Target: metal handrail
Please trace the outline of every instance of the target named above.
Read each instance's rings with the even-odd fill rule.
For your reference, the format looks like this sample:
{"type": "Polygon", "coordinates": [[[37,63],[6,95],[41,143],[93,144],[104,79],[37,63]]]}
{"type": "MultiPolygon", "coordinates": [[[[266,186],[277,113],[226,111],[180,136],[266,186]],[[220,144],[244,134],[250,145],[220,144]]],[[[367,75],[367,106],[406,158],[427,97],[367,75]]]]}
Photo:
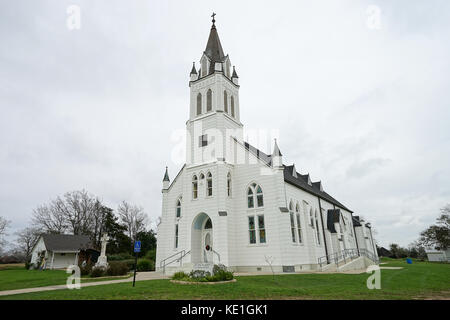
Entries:
{"type": "Polygon", "coordinates": [[[163,270],[163,274],[165,274],[165,267],[168,265],[173,263],[174,262],[180,262],[180,266],[182,266],[182,259],[191,252],[190,250],[186,252],[185,250],[182,250],[168,257],[160,262],[160,268],[164,269],[163,270]],[[166,261],[170,259],[173,258],[171,261],[167,262],[166,261]],[[177,257],[176,256],[180,255],[177,257]],[[174,258],[175,256],[176,258],[174,258]]]}
{"type": "Polygon", "coordinates": [[[220,264],[220,254],[213,249],[211,249],[213,252],[214,253],[218,256],[219,262],[220,264]]]}

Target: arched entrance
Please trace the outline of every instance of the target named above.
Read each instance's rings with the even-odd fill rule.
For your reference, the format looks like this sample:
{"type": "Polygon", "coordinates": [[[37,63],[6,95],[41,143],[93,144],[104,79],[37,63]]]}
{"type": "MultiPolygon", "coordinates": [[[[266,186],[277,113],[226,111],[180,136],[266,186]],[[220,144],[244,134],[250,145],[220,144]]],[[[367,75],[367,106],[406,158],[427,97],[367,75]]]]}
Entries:
{"type": "Polygon", "coordinates": [[[193,263],[213,263],[213,227],[211,218],[205,213],[199,213],[193,221],[191,233],[191,254],[193,263]]]}

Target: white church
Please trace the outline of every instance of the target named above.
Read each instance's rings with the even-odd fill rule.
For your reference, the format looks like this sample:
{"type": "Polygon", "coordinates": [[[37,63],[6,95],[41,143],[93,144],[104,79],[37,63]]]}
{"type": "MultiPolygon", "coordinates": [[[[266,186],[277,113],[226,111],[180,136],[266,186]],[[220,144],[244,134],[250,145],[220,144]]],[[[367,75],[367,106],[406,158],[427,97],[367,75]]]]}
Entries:
{"type": "Polygon", "coordinates": [[[243,140],[243,125],[240,118],[239,87],[238,75],[228,56],[224,54],[214,19],[205,50],[200,60],[200,69],[196,71],[195,62],[190,75],[190,114],[187,122],[186,163],[171,182],[167,168],[163,179],[162,200],[162,215],[157,231],[156,270],[162,272],[189,271],[203,265],[222,264],[237,272],[269,272],[272,267],[275,272],[334,271],[360,269],[379,262],[370,224],[354,215],[352,211],[325,191],[320,181],[312,182],[310,176],[300,174],[294,165],[283,164],[283,157],[275,141],[271,154],[264,153],[243,140]]]}

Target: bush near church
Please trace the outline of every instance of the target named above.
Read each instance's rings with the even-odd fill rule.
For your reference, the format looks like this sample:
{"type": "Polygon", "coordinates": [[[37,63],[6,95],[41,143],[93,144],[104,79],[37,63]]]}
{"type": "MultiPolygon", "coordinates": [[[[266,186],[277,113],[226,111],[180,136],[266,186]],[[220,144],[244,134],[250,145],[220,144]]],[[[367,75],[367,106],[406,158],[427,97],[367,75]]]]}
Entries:
{"type": "Polygon", "coordinates": [[[153,261],[148,259],[139,259],[137,265],[137,271],[151,271],[155,270],[155,266],[153,261]]]}
{"type": "Polygon", "coordinates": [[[233,280],[234,276],[232,272],[227,271],[226,266],[219,264],[221,265],[214,265],[213,269],[213,273],[211,276],[210,272],[205,271],[201,270],[194,270],[187,274],[184,272],[177,272],[172,276],[172,280],[184,281],[191,282],[210,282],[229,281],[233,280]]]}

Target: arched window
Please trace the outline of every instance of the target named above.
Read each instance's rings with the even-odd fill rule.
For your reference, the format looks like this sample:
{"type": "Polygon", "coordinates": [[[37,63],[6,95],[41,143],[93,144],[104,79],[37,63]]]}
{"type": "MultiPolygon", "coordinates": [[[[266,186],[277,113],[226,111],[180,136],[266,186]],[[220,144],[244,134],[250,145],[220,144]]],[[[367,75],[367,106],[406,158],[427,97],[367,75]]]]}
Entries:
{"type": "Polygon", "coordinates": [[[192,193],[193,199],[197,199],[198,195],[198,180],[196,175],[194,175],[192,181],[192,193]]]}
{"type": "Polygon", "coordinates": [[[234,98],[235,97],[231,96],[231,116],[234,117],[235,117],[235,111],[234,98]]]}
{"type": "Polygon", "coordinates": [[[296,212],[297,228],[299,243],[303,242],[302,241],[301,227],[300,212],[300,208],[298,202],[296,205],[296,212]]]}
{"type": "Polygon", "coordinates": [[[256,203],[257,208],[258,207],[264,207],[263,194],[261,187],[254,183],[248,188],[247,194],[248,202],[248,208],[254,208],[256,203]]]}
{"type": "Polygon", "coordinates": [[[291,230],[292,242],[296,243],[296,231],[294,219],[293,205],[292,200],[289,205],[290,219],[291,230]]]}
{"type": "Polygon", "coordinates": [[[204,179],[204,175],[202,172],[199,177],[200,180],[204,179]]]}
{"type": "Polygon", "coordinates": [[[231,175],[230,171],[227,175],[227,193],[228,197],[231,197],[231,175]]]}
{"type": "Polygon", "coordinates": [[[314,223],[313,214],[313,210],[314,209],[310,208],[310,214],[309,212],[310,218],[310,226],[314,228],[314,223]]]}
{"type": "Polygon", "coordinates": [[[206,183],[207,189],[207,196],[212,196],[212,176],[210,172],[208,172],[206,177],[207,185],[206,183]]]}
{"type": "Polygon", "coordinates": [[[176,218],[180,218],[181,216],[181,198],[177,200],[176,207],[176,218]]]}
{"type": "Polygon", "coordinates": [[[200,115],[202,112],[202,97],[201,93],[198,93],[197,98],[197,115],[200,115]]]}
{"type": "Polygon", "coordinates": [[[228,112],[228,95],[226,91],[224,91],[224,110],[227,114],[228,112]]]}
{"type": "Polygon", "coordinates": [[[317,238],[317,243],[318,245],[322,244],[320,242],[320,233],[319,228],[318,213],[316,209],[315,214],[315,222],[317,238]]]}
{"type": "Polygon", "coordinates": [[[212,91],[210,88],[207,92],[207,112],[211,111],[212,109],[212,91]]]}

